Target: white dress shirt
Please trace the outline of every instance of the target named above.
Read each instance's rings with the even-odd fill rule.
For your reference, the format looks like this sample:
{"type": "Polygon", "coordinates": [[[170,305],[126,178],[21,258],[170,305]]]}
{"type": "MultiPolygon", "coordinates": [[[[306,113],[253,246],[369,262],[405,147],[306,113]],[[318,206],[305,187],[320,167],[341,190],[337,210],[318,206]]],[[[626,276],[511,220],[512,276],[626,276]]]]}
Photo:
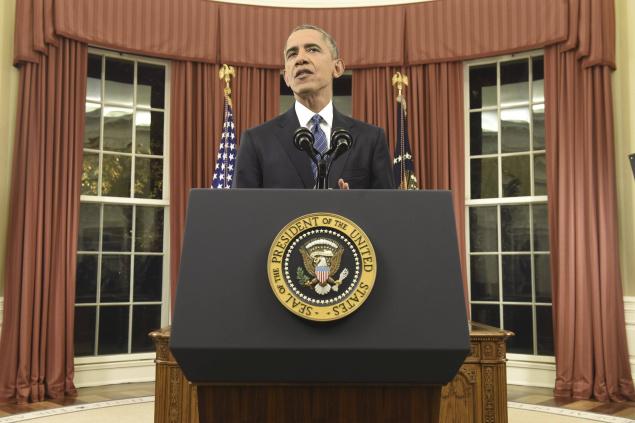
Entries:
{"type": "MultiPolygon", "coordinates": [[[[320,125],[326,136],[327,144],[327,148],[330,148],[330,138],[333,122],[333,106],[332,100],[318,113],[322,119],[320,125]]],[[[310,130],[312,129],[311,124],[311,120],[316,113],[312,111],[297,101],[295,103],[295,111],[299,121],[302,126],[310,130]]]]}

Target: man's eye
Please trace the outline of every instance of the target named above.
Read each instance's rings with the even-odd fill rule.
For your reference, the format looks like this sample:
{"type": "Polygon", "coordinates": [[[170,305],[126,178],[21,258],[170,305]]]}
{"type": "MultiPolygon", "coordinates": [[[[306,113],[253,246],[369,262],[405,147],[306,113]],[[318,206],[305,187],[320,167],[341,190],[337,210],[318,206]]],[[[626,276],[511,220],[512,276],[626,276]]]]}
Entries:
{"type": "Polygon", "coordinates": [[[309,52],[315,52],[319,51],[318,48],[314,47],[310,47],[306,50],[309,52]]]}

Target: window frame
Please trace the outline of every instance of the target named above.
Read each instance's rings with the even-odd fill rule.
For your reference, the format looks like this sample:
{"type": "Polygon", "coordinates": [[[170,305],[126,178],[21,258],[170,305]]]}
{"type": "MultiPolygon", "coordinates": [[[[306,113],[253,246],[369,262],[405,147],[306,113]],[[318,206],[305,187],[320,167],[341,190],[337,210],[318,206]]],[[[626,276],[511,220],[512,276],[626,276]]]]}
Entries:
{"type": "MultiPolygon", "coordinates": [[[[163,113],[164,124],[163,153],[161,157],[163,161],[163,199],[134,198],[135,166],[135,157],[154,158],[159,156],[137,153],[134,147],[136,140],[136,114],[134,112],[132,137],[131,141],[133,146],[131,153],[114,153],[131,158],[131,188],[130,197],[101,196],[101,184],[103,169],[103,141],[101,141],[98,149],[90,149],[82,148],[82,153],[86,150],[99,154],[98,195],[80,195],[80,203],[94,203],[102,205],[129,205],[133,207],[133,228],[132,239],[134,239],[136,206],[150,206],[163,208],[163,248],[161,252],[151,252],[146,255],[163,255],[161,301],[161,327],[171,323],[170,308],[170,190],[170,154],[170,96],[171,68],[168,60],[147,57],[93,47],[88,47],[88,54],[103,56],[101,70],[101,98],[99,102],[102,109],[106,106],[131,108],[132,110],[159,111],[163,113]],[[134,88],[137,84],[138,63],[144,63],[163,66],[165,70],[164,109],[159,109],[137,105],[137,89],[133,89],[133,97],[132,106],[105,101],[105,58],[113,58],[134,61],[134,88]]],[[[155,358],[155,351],[137,353],[109,354],[74,357],[74,364],[80,365],[151,360],[155,358]]],[[[80,307],[96,307],[95,341],[97,345],[99,330],[99,279],[102,265],[98,265],[96,303],[81,303],[80,307]]],[[[128,330],[128,347],[130,352],[132,332],[132,315],[129,315],[128,330]]],[[[135,302],[131,297],[128,302],[116,303],[120,305],[126,305],[151,303],[155,305],[159,301],[147,302],[135,302]]],[[[100,140],[103,140],[104,116],[103,110],[100,119],[100,140]]],[[[103,212],[100,212],[100,240],[103,232],[103,212]]],[[[134,278],[134,260],[131,259],[130,279],[134,278]]],[[[119,252],[118,255],[129,255],[134,258],[135,251],[119,252]]],[[[101,242],[97,251],[97,256],[103,256],[101,242]]],[[[98,104],[94,101],[89,101],[85,98],[84,103],[98,104]]],[[[74,254],[88,253],[78,250],[74,254]]],[[[131,283],[130,290],[135,287],[131,283]]]]}
{"type": "MultiPolygon", "coordinates": [[[[533,144],[533,133],[534,129],[533,118],[533,67],[529,66],[528,80],[529,100],[527,104],[530,117],[529,134],[530,146],[527,151],[519,152],[503,153],[501,147],[502,129],[498,128],[497,152],[493,154],[483,154],[472,156],[470,146],[470,113],[476,111],[497,111],[497,122],[501,123],[501,110],[515,107],[519,105],[502,107],[501,102],[501,63],[540,56],[544,56],[544,50],[540,49],[525,52],[465,61],[463,70],[464,82],[463,90],[464,98],[464,166],[465,172],[464,211],[465,215],[464,230],[466,250],[466,275],[470,312],[473,305],[471,287],[471,255],[494,255],[501,258],[505,255],[523,254],[536,255],[532,240],[529,252],[502,252],[502,239],[500,210],[502,206],[513,205],[526,205],[530,207],[529,229],[530,237],[533,237],[533,205],[548,204],[548,195],[535,195],[534,160],[537,151],[546,155],[546,149],[535,150],[533,144]],[[470,223],[469,214],[470,208],[481,206],[497,206],[497,237],[498,247],[496,252],[474,253],[470,252],[470,223]],[[502,157],[530,155],[529,163],[531,187],[530,196],[503,197],[502,186],[502,157]],[[496,64],[497,70],[496,90],[497,94],[497,105],[470,109],[470,68],[475,66],[496,64]],[[471,199],[471,162],[472,158],[501,158],[497,162],[497,184],[498,196],[493,198],[471,199]]],[[[504,328],[504,318],[503,305],[515,305],[530,306],[532,310],[532,347],[535,354],[506,353],[509,359],[520,362],[555,363],[555,356],[537,355],[537,321],[536,306],[551,306],[553,311],[553,303],[537,302],[535,296],[536,287],[535,278],[535,263],[532,257],[532,297],[530,302],[504,301],[503,296],[503,283],[502,260],[498,259],[498,283],[499,297],[497,301],[477,301],[473,303],[495,305],[499,306],[499,322],[504,328]]]]}

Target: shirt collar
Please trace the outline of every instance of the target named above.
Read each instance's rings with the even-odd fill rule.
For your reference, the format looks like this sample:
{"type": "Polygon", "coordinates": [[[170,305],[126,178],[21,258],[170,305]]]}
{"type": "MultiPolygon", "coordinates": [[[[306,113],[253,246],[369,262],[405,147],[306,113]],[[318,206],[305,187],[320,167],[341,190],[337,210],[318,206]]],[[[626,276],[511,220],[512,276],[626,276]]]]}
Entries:
{"type": "MultiPolygon", "coordinates": [[[[295,105],[295,111],[301,126],[308,127],[311,119],[316,113],[312,111],[302,104],[296,100],[295,105]]],[[[333,106],[332,99],[319,113],[330,129],[333,123],[333,106]]]]}

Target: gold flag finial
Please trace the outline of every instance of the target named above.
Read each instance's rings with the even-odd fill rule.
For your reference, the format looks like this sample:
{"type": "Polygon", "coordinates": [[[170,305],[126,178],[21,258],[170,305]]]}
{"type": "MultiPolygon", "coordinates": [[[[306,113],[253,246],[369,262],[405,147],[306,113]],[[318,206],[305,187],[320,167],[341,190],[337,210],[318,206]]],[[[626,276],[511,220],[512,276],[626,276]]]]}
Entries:
{"type": "Polygon", "coordinates": [[[399,72],[397,72],[393,75],[392,79],[392,83],[393,87],[396,87],[398,91],[398,97],[402,97],[402,91],[404,87],[409,85],[408,81],[408,77],[406,75],[399,72]]]}
{"type": "Polygon", "coordinates": [[[235,68],[224,63],[219,71],[219,79],[224,80],[226,85],[224,89],[224,93],[228,100],[231,93],[231,89],[230,84],[231,78],[235,76],[235,68]]]}
{"type": "Polygon", "coordinates": [[[397,94],[396,101],[402,105],[403,114],[407,114],[406,102],[402,92],[405,86],[409,86],[408,77],[400,72],[396,72],[392,78],[392,85],[396,88],[398,92],[397,94]]]}

